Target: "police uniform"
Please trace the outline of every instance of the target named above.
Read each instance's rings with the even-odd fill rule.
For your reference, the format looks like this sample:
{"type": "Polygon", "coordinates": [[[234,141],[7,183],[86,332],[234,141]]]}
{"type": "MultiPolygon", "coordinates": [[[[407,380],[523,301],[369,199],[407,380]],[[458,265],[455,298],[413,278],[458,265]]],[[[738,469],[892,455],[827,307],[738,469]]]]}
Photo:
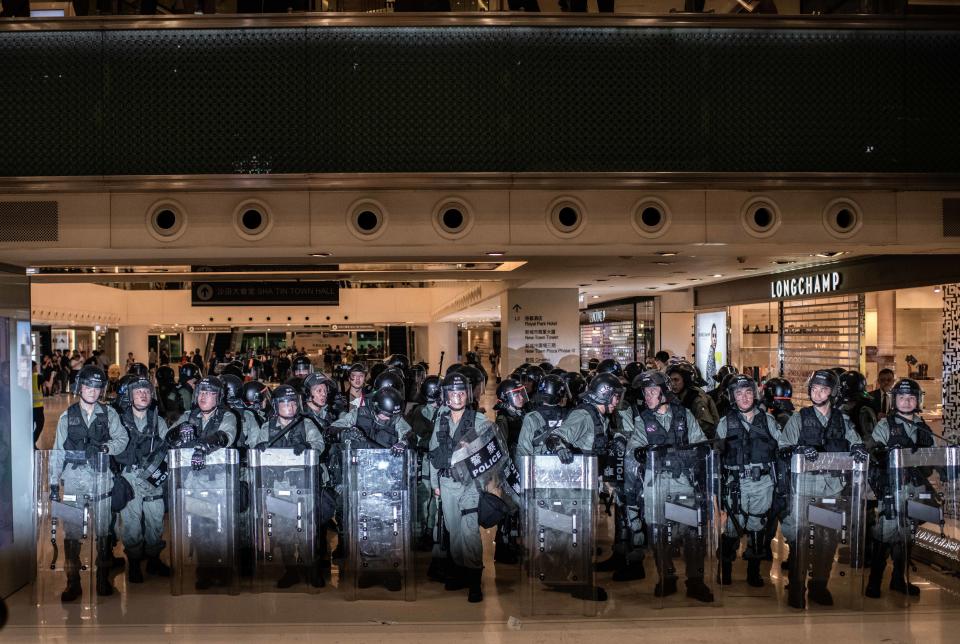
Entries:
{"type": "Polygon", "coordinates": [[[520,432],[517,441],[515,452],[516,457],[543,453],[541,448],[547,436],[563,425],[566,414],[565,410],[559,406],[539,405],[533,410],[523,416],[520,432]]]}
{"type": "Polygon", "coordinates": [[[729,583],[729,564],[735,560],[741,537],[745,532],[748,537],[748,545],[743,555],[748,561],[748,582],[755,586],[763,585],[759,575],[759,561],[764,558],[766,549],[765,530],[775,491],[776,462],[781,431],[773,417],[756,407],[749,419],[745,413],[732,409],[717,425],[717,439],[724,439],[721,457],[724,480],[724,506],[728,514],[721,546],[721,556],[723,560],[723,583],[729,583]]]}

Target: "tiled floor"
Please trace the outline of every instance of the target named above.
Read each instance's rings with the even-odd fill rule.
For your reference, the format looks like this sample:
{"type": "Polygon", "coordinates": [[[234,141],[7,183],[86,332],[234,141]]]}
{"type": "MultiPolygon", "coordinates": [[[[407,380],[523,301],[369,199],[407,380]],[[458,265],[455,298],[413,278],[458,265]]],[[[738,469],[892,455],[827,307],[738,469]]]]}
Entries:
{"type": "MultiPolygon", "coordinates": [[[[484,603],[468,604],[464,591],[446,593],[439,584],[423,580],[428,555],[420,554],[417,601],[347,601],[337,587],[339,580],[335,566],[327,587],[314,594],[265,592],[261,594],[170,596],[168,580],[147,577],[147,583],[129,588],[121,571],[113,581],[119,592],[101,601],[92,612],[54,602],[35,607],[31,590],[25,588],[9,599],[10,623],[0,635],[0,641],[90,641],[131,642],[181,641],[232,642],[282,638],[293,641],[369,642],[474,641],[582,642],[595,640],[696,642],[734,641],[785,642],[802,641],[955,642],[960,628],[960,583],[921,565],[912,577],[922,588],[921,596],[906,609],[885,591],[883,600],[863,599],[863,610],[823,609],[802,613],[786,607],[779,562],[764,565],[768,586],[756,590],[745,585],[742,561],[735,570],[735,584],[724,589],[722,606],[679,606],[662,609],[654,608],[653,578],[629,583],[613,583],[608,572],[598,575],[598,582],[611,593],[595,618],[572,615],[543,618],[525,618],[521,604],[522,583],[520,567],[493,564],[492,531],[485,536],[484,603]]],[[[58,414],[67,403],[66,399],[49,400],[47,425],[40,446],[50,447],[58,414]]]]}

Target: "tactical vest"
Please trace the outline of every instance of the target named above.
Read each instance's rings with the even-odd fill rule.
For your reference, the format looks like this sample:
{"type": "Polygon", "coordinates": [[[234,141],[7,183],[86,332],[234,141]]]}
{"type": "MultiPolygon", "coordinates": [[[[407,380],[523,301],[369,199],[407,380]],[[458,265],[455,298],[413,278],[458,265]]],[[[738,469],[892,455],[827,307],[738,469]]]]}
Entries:
{"type": "Polygon", "coordinates": [[[500,412],[497,417],[498,424],[503,428],[507,441],[508,446],[512,452],[518,443],[520,434],[522,429],[522,415],[516,415],[500,412]]]}
{"type": "Polygon", "coordinates": [[[821,423],[813,406],[800,409],[801,423],[801,428],[798,442],[798,446],[814,446],[818,451],[829,452],[849,452],[850,444],[845,437],[845,425],[842,412],[836,408],[832,409],[828,423],[825,428],[821,423]]]}
{"type": "Polygon", "coordinates": [[[740,412],[730,411],[726,417],[727,432],[726,437],[726,446],[723,457],[724,466],[741,468],[750,464],[765,464],[774,462],[778,452],[778,444],[776,440],[769,432],[766,414],[757,409],[750,424],[750,431],[746,431],[743,427],[740,412]]]}
{"type": "Polygon", "coordinates": [[[561,426],[567,414],[564,410],[557,406],[538,405],[531,413],[538,413],[543,419],[545,424],[540,429],[531,439],[532,445],[536,447],[543,443],[550,434],[552,430],[561,426]]]}
{"type": "Polygon", "coordinates": [[[327,409],[325,408],[320,412],[316,412],[308,405],[304,405],[304,415],[313,421],[321,431],[325,431],[328,428],[332,421],[327,416],[327,409]]]}
{"type": "MultiPolygon", "coordinates": [[[[652,410],[646,408],[641,411],[640,417],[644,422],[643,430],[647,438],[648,444],[652,446],[670,446],[683,447],[689,444],[688,431],[686,420],[686,409],[677,403],[669,403],[671,414],[671,421],[669,430],[663,427],[652,410]]],[[[640,431],[640,428],[635,428],[635,431],[640,431]]]]}
{"type": "Polygon", "coordinates": [[[861,438],[865,438],[864,433],[864,429],[861,423],[860,417],[862,408],[865,406],[865,403],[858,401],[853,406],[847,413],[856,432],[861,438]]]}
{"type": "Polygon", "coordinates": [[[142,433],[137,427],[133,409],[128,407],[120,417],[121,423],[126,430],[129,438],[127,445],[123,452],[116,456],[114,460],[123,465],[145,465],[150,456],[159,445],[157,429],[157,411],[151,408],[146,411],[146,424],[142,433]]]}
{"type": "Polygon", "coordinates": [[[279,448],[291,448],[300,447],[309,448],[306,438],[305,431],[305,418],[299,414],[287,427],[281,428],[279,425],[279,418],[275,416],[270,419],[268,426],[267,441],[272,447],[279,448]],[[283,436],[279,440],[274,441],[279,436],[283,436]]]}
{"type": "Polygon", "coordinates": [[[450,433],[450,417],[451,413],[447,411],[440,416],[440,423],[437,433],[438,447],[430,451],[429,456],[432,465],[438,470],[449,469],[451,465],[451,458],[456,445],[460,442],[461,438],[474,429],[476,418],[476,411],[466,408],[453,436],[450,433]]]}
{"type": "Polygon", "coordinates": [[[374,412],[368,406],[362,406],[357,409],[357,413],[355,423],[355,427],[361,431],[366,438],[367,448],[389,448],[396,444],[398,440],[393,420],[386,426],[377,423],[374,412]]]}
{"type": "Polygon", "coordinates": [[[606,428],[603,423],[603,418],[595,404],[588,402],[583,402],[574,409],[581,409],[587,412],[593,422],[594,434],[593,448],[591,453],[595,455],[601,455],[606,454],[609,448],[609,440],[606,428]]]}
{"type": "Polygon", "coordinates": [[[94,445],[101,448],[110,438],[108,418],[108,408],[99,403],[95,403],[91,424],[88,428],[84,421],[79,402],[70,406],[67,411],[67,437],[62,448],[69,451],[85,451],[88,445],[94,445]]]}
{"type": "Polygon", "coordinates": [[[896,420],[896,412],[888,414],[887,419],[889,429],[888,448],[928,448],[934,446],[933,433],[927,424],[921,419],[919,423],[914,424],[917,431],[917,441],[911,440],[901,423],[896,420]]]}
{"type": "Polygon", "coordinates": [[[225,415],[229,410],[219,405],[213,413],[207,423],[203,429],[202,412],[197,408],[190,411],[187,422],[193,425],[201,434],[197,436],[197,442],[204,440],[214,435],[219,429],[225,415]]]}

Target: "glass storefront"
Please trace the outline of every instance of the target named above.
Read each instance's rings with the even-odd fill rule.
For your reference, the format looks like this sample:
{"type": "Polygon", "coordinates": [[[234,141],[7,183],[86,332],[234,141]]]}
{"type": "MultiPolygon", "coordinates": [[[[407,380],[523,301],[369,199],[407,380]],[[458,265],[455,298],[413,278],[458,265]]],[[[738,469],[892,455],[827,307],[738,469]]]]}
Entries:
{"type": "Polygon", "coordinates": [[[642,362],[654,353],[654,298],[635,298],[590,307],[580,312],[580,350],[581,368],[586,369],[590,360],[595,358],[599,360],[613,358],[624,364],[634,361],[642,362]]]}

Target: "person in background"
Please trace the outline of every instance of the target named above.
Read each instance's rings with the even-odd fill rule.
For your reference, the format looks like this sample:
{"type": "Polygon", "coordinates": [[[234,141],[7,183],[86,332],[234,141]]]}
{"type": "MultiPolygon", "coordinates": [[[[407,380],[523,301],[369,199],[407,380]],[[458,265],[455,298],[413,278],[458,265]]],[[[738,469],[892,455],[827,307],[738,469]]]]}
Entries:
{"type": "Polygon", "coordinates": [[[130,366],[136,362],[133,352],[128,352],[124,367],[124,373],[128,373],[130,366]]]}
{"type": "Polygon", "coordinates": [[[669,361],[670,357],[668,352],[661,350],[655,354],[654,359],[656,369],[664,373],[669,365],[669,361]]]}
{"type": "Polygon", "coordinates": [[[876,389],[869,393],[871,398],[870,405],[877,417],[883,417],[889,414],[893,409],[893,404],[891,391],[896,380],[894,370],[885,367],[878,372],[876,389]]]}
{"type": "Polygon", "coordinates": [[[33,371],[32,376],[33,414],[33,440],[35,449],[37,449],[37,442],[42,432],[44,425],[44,412],[43,395],[40,382],[40,372],[36,361],[32,361],[32,367],[33,371]]]}

